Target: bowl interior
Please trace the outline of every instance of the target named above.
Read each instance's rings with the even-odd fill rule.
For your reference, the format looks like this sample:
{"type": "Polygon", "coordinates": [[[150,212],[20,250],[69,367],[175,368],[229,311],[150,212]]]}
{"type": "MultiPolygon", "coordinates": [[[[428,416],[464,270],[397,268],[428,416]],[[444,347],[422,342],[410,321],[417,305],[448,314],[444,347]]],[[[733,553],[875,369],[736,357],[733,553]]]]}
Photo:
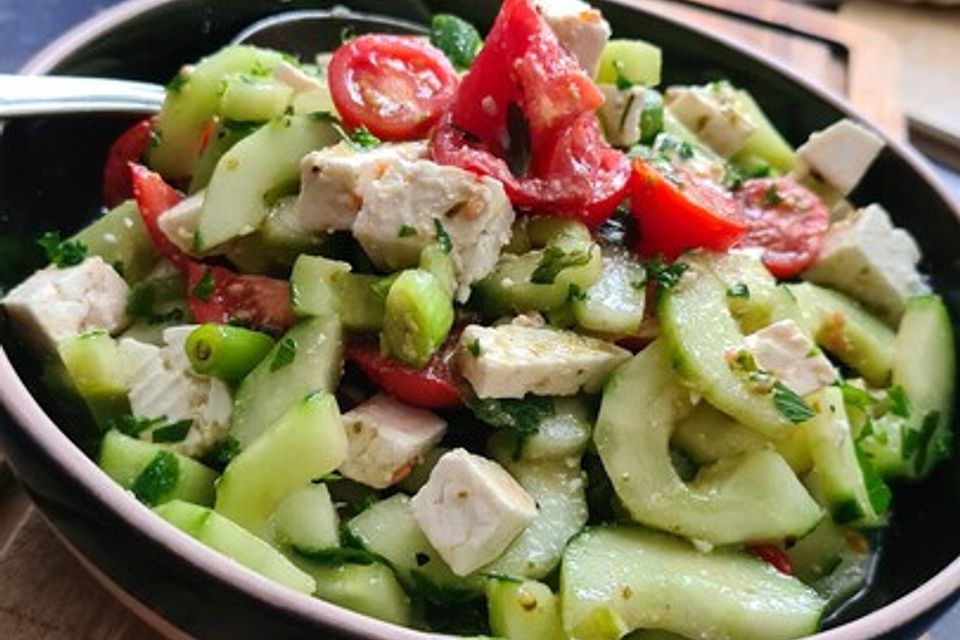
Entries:
{"type": "MultiPolygon", "coordinates": [[[[109,143],[131,120],[122,118],[85,116],[23,120],[8,124],[0,137],[0,289],[14,284],[40,264],[41,254],[32,241],[40,232],[56,228],[67,234],[81,227],[96,214],[99,204],[99,175],[109,143]]],[[[325,2],[293,0],[179,0],[167,3],[145,2],[146,10],[63,58],[52,71],[73,74],[94,74],[164,82],[181,65],[217,48],[254,20],[279,11],[330,6],[325,2]]],[[[790,142],[800,144],[809,134],[842,116],[843,107],[753,57],[699,32],[612,2],[598,2],[619,37],[642,37],[664,48],[664,83],[698,83],[724,78],[751,91],[790,142]]],[[[891,527],[884,533],[884,548],[872,591],[831,618],[830,625],[838,624],[889,603],[923,583],[960,554],[960,479],[956,470],[945,464],[922,486],[897,486],[891,527]]],[[[960,318],[960,262],[955,248],[960,238],[960,221],[943,194],[929,185],[923,172],[889,144],[851,199],[859,205],[881,201],[898,223],[912,231],[925,252],[924,267],[938,291],[945,295],[954,318],[960,318]]],[[[497,3],[480,0],[391,0],[357,0],[345,3],[355,10],[386,13],[423,23],[434,12],[457,12],[484,29],[492,22],[497,3]]],[[[0,340],[31,391],[79,445],[88,449],[83,433],[71,433],[71,425],[78,423],[57,407],[43,387],[37,363],[12,338],[6,325],[0,318],[0,340]]]]}

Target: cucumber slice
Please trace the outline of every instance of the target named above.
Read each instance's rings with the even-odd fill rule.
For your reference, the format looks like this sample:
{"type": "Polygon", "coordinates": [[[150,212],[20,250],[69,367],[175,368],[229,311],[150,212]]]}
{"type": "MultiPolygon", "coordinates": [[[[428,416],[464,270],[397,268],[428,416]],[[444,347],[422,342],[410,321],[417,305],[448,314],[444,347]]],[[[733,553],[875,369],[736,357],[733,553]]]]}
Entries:
{"type": "Polygon", "coordinates": [[[82,242],[88,248],[88,255],[98,255],[107,263],[113,265],[129,284],[137,283],[151,272],[159,257],[152,242],[146,232],[135,201],[128,200],[107,212],[73,236],[70,240],[82,242]]]}
{"type": "Polygon", "coordinates": [[[298,562],[301,568],[311,575],[316,582],[316,589],[314,593],[316,597],[368,616],[407,627],[411,624],[412,610],[410,599],[404,591],[391,569],[382,563],[374,563],[366,565],[356,564],[344,564],[332,566],[313,563],[298,562]]]}
{"type": "Polygon", "coordinates": [[[339,546],[339,517],[325,484],[311,484],[300,489],[295,490],[280,502],[272,517],[274,539],[278,544],[294,548],[298,551],[308,554],[339,546]]]}
{"type": "Polygon", "coordinates": [[[220,117],[216,116],[212,119],[213,125],[206,145],[195,162],[188,191],[191,195],[205,189],[208,185],[217,163],[222,156],[238,142],[258,129],[263,123],[252,123],[227,121],[220,117]]]}
{"type": "Polygon", "coordinates": [[[901,478],[907,476],[913,459],[910,455],[904,455],[905,434],[908,433],[902,417],[886,414],[877,419],[870,420],[868,428],[865,421],[857,437],[857,444],[878,474],[885,479],[901,478]]]}
{"type": "Polygon", "coordinates": [[[903,389],[909,401],[909,412],[903,446],[904,465],[903,476],[912,479],[927,477],[937,463],[950,456],[952,437],[952,424],[956,368],[954,338],[950,316],[941,298],[935,295],[911,298],[907,302],[896,338],[892,378],[893,384],[903,389]]]}
{"type": "Polygon", "coordinates": [[[799,305],[804,325],[814,338],[817,344],[863,376],[871,385],[879,387],[886,385],[890,379],[893,365],[895,334],[887,325],[864,309],[859,304],[842,294],[810,283],[786,286],[799,305]]]}
{"type": "Polygon", "coordinates": [[[336,469],[345,460],[347,453],[347,440],[335,399],[329,393],[321,392],[310,395],[290,408],[260,437],[231,460],[217,484],[216,510],[233,521],[261,537],[268,537],[268,521],[282,500],[296,490],[336,469]]]}
{"type": "Polygon", "coordinates": [[[178,500],[174,500],[153,509],[157,514],[195,539],[242,565],[268,578],[304,594],[312,594],[316,587],[314,579],[296,567],[278,551],[240,526],[210,509],[178,500]]]}
{"type": "Polygon", "coordinates": [[[483,579],[477,575],[462,577],[455,575],[429,543],[417,524],[409,507],[409,497],[398,493],[371,506],[348,522],[346,526],[347,535],[367,550],[385,559],[393,569],[402,583],[410,590],[430,600],[442,603],[470,599],[479,595],[483,588],[483,579]]]}
{"type": "Polygon", "coordinates": [[[585,291],[575,293],[571,305],[578,325],[588,330],[615,335],[628,335],[638,333],[643,321],[646,298],[646,271],[643,265],[620,252],[610,252],[603,256],[601,272],[596,282],[585,291]]]}
{"type": "Polygon", "coordinates": [[[229,120],[244,122],[262,122],[281,116],[290,104],[294,93],[292,88],[271,78],[256,77],[245,73],[227,74],[223,79],[223,89],[220,97],[219,110],[220,115],[229,120]]]}
{"type": "Polygon", "coordinates": [[[218,110],[223,78],[230,73],[242,72],[268,76],[284,58],[279,52],[247,46],[229,46],[202,60],[190,70],[182,70],[169,86],[164,104],[154,123],[154,129],[157,135],[157,143],[148,152],[148,165],[169,179],[185,178],[191,175],[201,140],[201,132],[218,110]]]}
{"type": "Polygon", "coordinates": [[[659,339],[617,370],[606,385],[594,436],[595,445],[618,496],[636,521],[694,539],[720,544],[799,537],[809,532],[821,518],[821,511],[783,459],[773,451],[764,449],[729,458],[701,470],[693,482],[687,484],[677,474],[669,456],[669,441],[676,422],[690,411],[689,393],[671,370],[667,346],[659,339]]]}
{"type": "Polygon", "coordinates": [[[589,408],[584,397],[552,397],[553,410],[551,415],[545,417],[537,426],[536,432],[526,437],[522,442],[521,457],[523,461],[549,461],[566,460],[572,457],[580,458],[589,443],[592,429],[589,408]]]}
{"type": "Polygon", "coordinates": [[[802,316],[796,301],[784,288],[780,286],[757,256],[735,252],[727,255],[713,264],[713,273],[724,287],[727,305],[744,334],[751,334],[776,321],[792,318],[801,328],[805,326],[801,320],[802,316]]]}
{"type": "Polygon", "coordinates": [[[795,161],[795,152],[772,124],[749,92],[745,90],[737,90],[738,105],[742,113],[752,121],[756,128],[738,152],[733,156],[732,161],[741,168],[751,173],[755,172],[757,167],[766,165],[784,174],[790,171],[795,161]]]}
{"type": "Polygon", "coordinates": [[[712,254],[699,251],[683,255],[681,259],[689,267],[676,286],[662,295],[658,308],[662,334],[670,350],[672,362],[689,385],[717,408],[774,440],[786,439],[797,426],[777,408],[772,390],[754,383],[746,372],[735,371],[729,360],[731,355],[743,349],[744,337],[730,310],[726,285],[715,275],[715,271],[725,269],[724,264],[733,259],[728,254],[712,254]]]}
{"type": "Polygon", "coordinates": [[[647,86],[659,85],[661,79],[662,53],[659,47],[641,40],[613,39],[606,44],[601,54],[596,79],[598,83],[617,85],[618,81],[647,86]]]}
{"type": "Polygon", "coordinates": [[[204,465],[186,456],[170,451],[162,446],[127,436],[114,429],[106,433],[101,444],[98,460],[98,465],[112,478],[125,489],[130,490],[159,453],[163,452],[174,456],[178,460],[176,479],[171,490],[161,496],[157,503],[178,499],[206,506],[212,505],[214,500],[214,482],[219,474],[204,465]]]}
{"type": "Polygon", "coordinates": [[[310,116],[286,116],[270,122],[236,144],[220,158],[209,183],[201,212],[196,246],[198,251],[203,251],[237,237],[251,234],[261,225],[277,195],[299,180],[300,159],[310,151],[336,143],[340,138],[329,120],[310,116]]]}
{"type": "Polygon", "coordinates": [[[561,607],[567,636],[581,640],[603,640],[620,638],[634,628],[657,628],[694,638],[735,638],[739,640],[772,640],[796,638],[816,632],[825,602],[811,589],[795,579],[780,573],[768,564],[741,552],[718,550],[711,553],[701,553],[682,540],[638,528],[612,527],[589,530],[573,540],[566,551],[561,572],[561,607]]]}
{"type": "Polygon", "coordinates": [[[237,390],[231,424],[231,434],[243,448],[249,445],[289,408],[308,395],[320,391],[334,391],[338,382],[342,366],[343,352],[342,332],[339,320],[334,315],[307,319],[290,329],[259,365],[244,379],[237,390]],[[279,368],[272,365],[284,343],[296,345],[294,359],[288,364],[279,368]]]}
{"type": "Polygon", "coordinates": [[[106,429],[111,421],[131,412],[127,392],[127,376],[122,366],[116,341],[106,332],[95,331],[63,340],[57,346],[59,355],[77,391],[89,409],[97,426],[101,429],[106,429]]]}
{"type": "Polygon", "coordinates": [[[487,581],[486,588],[490,629],[494,635],[512,640],[565,640],[558,599],[547,585],[534,581],[522,581],[498,578],[492,578],[487,581]]]}
{"type": "Polygon", "coordinates": [[[709,464],[745,453],[771,447],[772,442],[755,431],[740,424],[734,419],[716,409],[706,402],[700,402],[690,413],[678,421],[671,437],[670,443],[678,447],[700,465],[709,464]]]}
{"type": "Polygon", "coordinates": [[[842,391],[836,387],[827,387],[813,395],[812,404],[817,413],[804,427],[820,488],[835,523],[873,527],[885,524],[884,516],[889,506],[890,491],[875,474],[867,461],[861,460],[858,456],[844,405],[842,391]]]}

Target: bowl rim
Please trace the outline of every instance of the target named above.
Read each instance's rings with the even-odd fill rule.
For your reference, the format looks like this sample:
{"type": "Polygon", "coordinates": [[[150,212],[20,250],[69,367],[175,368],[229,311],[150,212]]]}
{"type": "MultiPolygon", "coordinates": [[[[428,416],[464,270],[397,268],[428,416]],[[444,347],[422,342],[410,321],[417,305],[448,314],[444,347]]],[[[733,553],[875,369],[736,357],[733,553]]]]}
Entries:
{"type": "MultiPolygon", "coordinates": [[[[4,349],[0,345],[0,401],[12,419],[37,447],[69,477],[87,488],[93,497],[116,517],[224,585],[323,627],[331,625],[354,636],[403,640],[434,640],[453,636],[423,632],[381,621],[288,589],[242,566],[227,560],[216,552],[170,526],[110,479],[69,439],[43,410],[18,376],[4,349]]],[[[809,80],[768,54],[754,50],[731,37],[706,31],[693,24],[667,16],[657,15],[662,19],[756,60],[877,133],[894,153],[903,159],[946,204],[959,221],[960,204],[953,199],[925,159],[909,145],[878,129],[843,97],[809,80]]],[[[959,555],[927,581],[891,603],[838,627],[809,636],[808,640],[866,640],[909,624],[960,590],[960,559],[959,555]]],[[[140,14],[159,7],[181,3],[188,0],[125,0],[75,25],[31,57],[19,70],[24,74],[45,74],[79,49],[140,14]]],[[[632,0],[606,0],[650,16],[651,10],[632,0]]]]}

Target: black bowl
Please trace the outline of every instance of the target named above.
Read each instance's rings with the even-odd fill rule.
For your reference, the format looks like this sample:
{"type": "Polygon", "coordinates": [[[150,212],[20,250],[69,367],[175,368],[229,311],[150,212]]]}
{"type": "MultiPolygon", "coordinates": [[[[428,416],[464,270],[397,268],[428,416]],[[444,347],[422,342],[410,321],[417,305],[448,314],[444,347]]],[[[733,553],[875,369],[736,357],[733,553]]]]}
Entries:
{"type": "MultiPolygon", "coordinates": [[[[19,479],[62,537],[107,584],[151,622],[172,635],[178,629],[197,637],[305,637],[424,638],[424,634],[382,623],[284,589],[229,562],[172,529],[112,483],[84,454],[82,439],[43,388],[35,361],[14,340],[0,319],[0,396],[6,415],[0,427],[1,443],[19,479]]],[[[0,138],[0,288],[12,285],[38,265],[41,256],[31,249],[33,238],[44,229],[76,230],[91,218],[99,204],[99,174],[110,140],[132,121],[124,118],[84,116],[25,120],[7,124],[0,138]]],[[[955,465],[945,465],[923,485],[897,487],[894,513],[872,590],[830,620],[828,630],[814,637],[823,640],[863,640],[881,638],[912,640],[957,599],[960,580],[960,482],[955,465]]],[[[325,1],[277,0],[132,0],[100,14],[53,43],[28,64],[28,71],[103,75],[163,82],[182,64],[214,50],[256,19],[279,11],[329,6],[325,1]]],[[[695,27],[645,13],[622,2],[597,2],[618,35],[642,37],[664,48],[664,77],[669,83],[707,81],[725,77],[750,90],[793,144],[842,116],[860,119],[849,106],[773,62],[695,27]]],[[[924,250],[924,268],[946,299],[955,318],[960,317],[960,216],[925,164],[906,146],[888,139],[885,149],[851,199],[858,204],[881,201],[899,224],[911,230],[924,250]]],[[[459,13],[483,28],[489,26],[499,3],[479,0],[358,0],[346,3],[356,10],[385,13],[421,22],[438,10],[459,13]]]]}

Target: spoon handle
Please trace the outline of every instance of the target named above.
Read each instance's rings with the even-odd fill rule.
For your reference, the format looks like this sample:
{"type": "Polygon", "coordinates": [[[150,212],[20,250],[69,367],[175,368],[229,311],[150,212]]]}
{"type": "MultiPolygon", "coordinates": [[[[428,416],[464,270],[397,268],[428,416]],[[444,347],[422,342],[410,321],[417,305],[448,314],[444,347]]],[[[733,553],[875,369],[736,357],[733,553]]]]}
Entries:
{"type": "Polygon", "coordinates": [[[67,76],[37,76],[0,74],[0,119],[27,116],[78,113],[156,113],[164,100],[164,87],[154,84],[122,80],[67,76]]]}

